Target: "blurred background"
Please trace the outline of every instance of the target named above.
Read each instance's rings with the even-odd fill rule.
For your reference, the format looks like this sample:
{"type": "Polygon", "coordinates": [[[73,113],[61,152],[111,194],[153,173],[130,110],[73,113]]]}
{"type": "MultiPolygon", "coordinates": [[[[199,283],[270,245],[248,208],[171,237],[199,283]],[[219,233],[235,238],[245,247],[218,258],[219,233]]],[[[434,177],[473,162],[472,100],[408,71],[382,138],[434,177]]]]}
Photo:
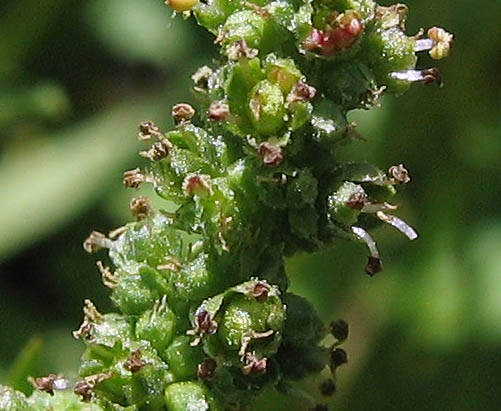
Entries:
{"type": "MultiPolygon", "coordinates": [[[[337,377],[338,392],[332,402],[334,410],[498,410],[501,403],[501,90],[500,76],[501,58],[501,1],[441,0],[427,2],[408,0],[409,9],[408,33],[440,24],[457,35],[452,56],[438,63],[445,81],[445,88],[416,85],[402,99],[385,98],[382,108],[353,115],[365,140],[342,150],[342,158],[367,160],[383,168],[404,162],[413,179],[401,194],[399,215],[416,228],[421,237],[413,243],[389,227],[376,234],[386,269],[373,279],[363,273],[366,251],[362,245],[340,243],[336,249],[319,255],[296,257],[288,261],[294,291],[310,298],[325,321],[342,318],[350,322],[351,334],[346,346],[350,363],[340,368],[337,377]]],[[[102,312],[113,310],[95,265],[96,258],[85,253],[80,244],[92,229],[105,232],[129,222],[128,199],[139,193],[122,188],[122,171],[141,165],[136,134],[138,121],[151,119],[165,130],[170,126],[170,107],[175,102],[192,100],[188,90],[191,75],[198,66],[216,56],[210,37],[192,21],[175,20],[160,0],[2,0],[0,7],[0,342],[0,380],[29,392],[25,374],[39,375],[60,371],[75,376],[83,346],[70,335],[81,323],[83,298],[91,298],[102,312]]],[[[272,394],[255,409],[284,410],[299,409],[297,403],[272,394]]],[[[422,54],[419,65],[422,69],[437,64],[422,54]]]]}

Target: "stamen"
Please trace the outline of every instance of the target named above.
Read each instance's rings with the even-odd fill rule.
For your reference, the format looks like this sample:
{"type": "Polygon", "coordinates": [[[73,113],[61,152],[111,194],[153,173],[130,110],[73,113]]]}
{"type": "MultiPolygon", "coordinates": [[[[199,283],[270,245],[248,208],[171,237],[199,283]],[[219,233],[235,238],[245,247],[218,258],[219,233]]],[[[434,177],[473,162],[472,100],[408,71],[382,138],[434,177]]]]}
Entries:
{"type": "Polygon", "coordinates": [[[391,225],[396,228],[405,235],[411,240],[415,240],[418,236],[415,230],[411,227],[405,222],[399,218],[395,216],[386,214],[379,210],[376,214],[377,217],[384,222],[391,225]]]}
{"type": "Polygon", "coordinates": [[[416,42],[414,49],[415,52],[418,52],[430,50],[435,46],[435,42],[431,39],[427,38],[423,39],[418,39],[416,42]]]}
{"type": "Polygon", "coordinates": [[[366,230],[360,227],[354,226],[352,226],[351,229],[354,234],[361,240],[366,243],[367,246],[372,257],[380,258],[379,257],[379,252],[378,250],[375,242],[370,235],[366,230]]]}
{"type": "Polygon", "coordinates": [[[434,82],[438,84],[440,87],[443,85],[440,73],[437,68],[432,68],[424,70],[410,70],[402,72],[392,72],[388,75],[392,78],[404,81],[413,82],[423,81],[426,84],[434,82]]]}

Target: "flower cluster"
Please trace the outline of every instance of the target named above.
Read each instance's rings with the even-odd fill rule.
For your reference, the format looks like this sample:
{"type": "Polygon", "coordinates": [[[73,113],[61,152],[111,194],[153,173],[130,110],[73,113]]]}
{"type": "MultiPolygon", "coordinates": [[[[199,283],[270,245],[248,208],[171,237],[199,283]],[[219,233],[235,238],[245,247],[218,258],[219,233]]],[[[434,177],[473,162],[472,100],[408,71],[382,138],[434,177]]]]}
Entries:
{"type": "Polygon", "coordinates": [[[341,320],[324,327],[309,301],[288,291],[289,279],[284,268],[284,257],[331,248],[339,238],[365,243],[370,253],[364,270],[371,276],[382,270],[381,258],[369,231],[382,223],[390,224],[412,239],[418,237],[414,230],[393,214],[396,207],[390,203],[399,186],[411,180],[403,165],[392,166],[386,173],[367,163],[341,163],[336,160],[335,149],[359,136],[347,118],[349,110],[374,107],[383,93],[402,95],[413,81],[441,82],[437,69],[416,70],[416,52],[428,49],[433,59],[446,56],[453,37],[439,27],[428,30],[428,37],[405,35],[406,5],[383,7],[370,0],[206,0],[170,0],[166,2],[177,12],[194,15],[200,25],[212,32],[221,48],[222,61],[211,67],[203,66],[192,77],[200,106],[198,110],[185,103],[173,106],[174,130],[165,133],[149,120],[140,124],[138,138],[150,146],[139,154],[152,162],[146,170],[136,169],[124,172],[124,184],[132,189],[150,183],[161,198],[177,205],[174,212],[153,208],[146,197],[135,197],[129,206],[135,221],[107,235],[93,232],[83,245],[89,253],[107,249],[115,268],[97,264],[119,313],[101,314],[90,301],[86,301],[83,325],[73,334],[85,343],[79,379],[70,393],[57,377],[34,380],[39,391],[29,398],[6,388],[0,393],[0,408],[8,410],[71,409],[80,410],[148,410],[191,411],[243,409],[268,387],[287,392],[292,381],[327,372],[332,374],[320,386],[323,396],[334,393],[334,373],[348,358],[339,346],[348,336],[348,325],[341,320]]]}

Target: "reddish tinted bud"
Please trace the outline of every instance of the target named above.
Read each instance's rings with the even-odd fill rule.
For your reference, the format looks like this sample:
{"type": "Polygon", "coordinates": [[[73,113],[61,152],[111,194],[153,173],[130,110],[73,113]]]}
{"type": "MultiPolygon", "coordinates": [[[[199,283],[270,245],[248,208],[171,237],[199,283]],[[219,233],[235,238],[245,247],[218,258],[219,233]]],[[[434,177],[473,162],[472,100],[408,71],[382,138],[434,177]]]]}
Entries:
{"type": "Polygon", "coordinates": [[[210,179],[210,176],[206,175],[191,174],[191,175],[186,176],[182,184],[182,188],[186,195],[197,195],[203,198],[206,198],[212,195],[212,191],[210,179]]]}
{"type": "Polygon", "coordinates": [[[362,192],[353,192],[355,193],[351,194],[346,204],[349,208],[357,210],[361,210],[367,201],[365,194],[362,192]]]}
{"type": "Polygon", "coordinates": [[[265,283],[257,282],[252,291],[252,295],[257,301],[262,302],[266,301],[270,290],[270,286],[265,283]]]}
{"type": "Polygon", "coordinates": [[[314,27],[312,31],[303,42],[303,48],[308,51],[315,51],[322,47],[323,41],[324,41],[324,37],[323,33],[319,30],[315,28],[314,27]]]}

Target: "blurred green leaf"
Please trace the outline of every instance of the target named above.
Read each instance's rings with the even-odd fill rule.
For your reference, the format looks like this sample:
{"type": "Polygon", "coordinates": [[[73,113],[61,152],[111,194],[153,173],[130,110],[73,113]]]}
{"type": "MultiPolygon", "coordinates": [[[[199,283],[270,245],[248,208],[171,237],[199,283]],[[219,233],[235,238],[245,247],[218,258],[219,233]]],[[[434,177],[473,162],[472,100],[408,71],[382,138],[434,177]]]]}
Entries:
{"type": "Polygon", "coordinates": [[[28,377],[32,375],[39,359],[39,356],[43,348],[43,342],[41,337],[37,335],[34,335],[21,350],[11,367],[8,373],[7,384],[13,388],[28,393],[32,391],[32,387],[27,380],[28,377]]]}
{"type": "Polygon", "coordinates": [[[193,34],[186,25],[178,19],[171,17],[172,12],[160,1],[142,0],[129,1],[117,0],[94,0],[89,3],[87,10],[87,21],[92,31],[111,52],[127,61],[142,61],[157,64],[161,66],[168,62],[177,61],[185,56],[190,54],[193,49],[193,34]]]}
{"type": "Polygon", "coordinates": [[[27,144],[15,153],[4,152],[0,164],[0,174],[4,179],[2,201],[0,205],[0,260],[40,238],[48,232],[55,230],[84,209],[87,203],[97,198],[104,186],[110,182],[119,180],[125,163],[134,155],[138,143],[134,134],[139,119],[150,118],[158,109],[144,101],[137,101],[137,104],[129,104],[106,111],[95,117],[61,133],[43,144],[31,146],[27,144]]]}

